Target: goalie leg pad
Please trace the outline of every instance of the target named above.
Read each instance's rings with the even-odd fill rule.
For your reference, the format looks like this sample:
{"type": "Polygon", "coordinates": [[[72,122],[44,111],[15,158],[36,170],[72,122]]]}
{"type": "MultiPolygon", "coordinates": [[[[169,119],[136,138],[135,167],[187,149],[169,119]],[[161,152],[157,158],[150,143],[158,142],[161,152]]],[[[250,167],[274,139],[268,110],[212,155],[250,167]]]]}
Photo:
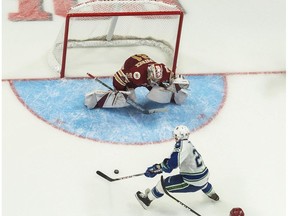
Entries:
{"type": "Polygon", "coordinates": [[[120,92],[108,91],[96,90],[96,91],[89,93],[85,95],[85,104],[89,109],[98,108],[119,108],[129,106],[129,105],[126,101],[127,95],[124,94],[120,92]]]}
{"type": "Polygon", "coordinates": [[[154,101],[158,103],[170,103],[173,92],[165,90],[165,88],[157,86],[154,86],[147,95],[147,98],[150,100],[154,101]]]}
{"type": "MultiPolygon", "coordinates": [[[[97,101],[97,93],[95,92],[89,92],[91,93],[87,93],[85,96],[85,98],[84,102],[85,106],[89,109],[92,109],[96,107],[97,101]]],[[[104,95],[103,93],[102,97],[104,95]]]]}
{"type": "Polygon", "coordinates": [[[181,90],[175,93],[174,94],[173,98],[175,103],[178,104],[183,104],[188,96],[188,93],[183,89],[181,89],[181,90]]]}

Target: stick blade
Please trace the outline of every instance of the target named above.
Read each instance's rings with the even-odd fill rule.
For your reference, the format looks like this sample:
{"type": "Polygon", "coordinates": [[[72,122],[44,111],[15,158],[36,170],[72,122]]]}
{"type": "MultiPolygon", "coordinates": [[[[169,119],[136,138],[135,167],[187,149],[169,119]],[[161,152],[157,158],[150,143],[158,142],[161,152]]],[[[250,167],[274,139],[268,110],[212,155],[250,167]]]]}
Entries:
{"type": "Polygon", "coordinates": [[[147,114],[159,113],[166,112],[169,110],[166,108],[155,108],[157,109],[152,109],[146,110],[149,112],[147,114]]]}
{"type": "Polygon", "coordinates": [[[96,171],[97,174],[103,178],[111,182],[115,181],[115,180],[106,175],[100,171],[96,171]]]}

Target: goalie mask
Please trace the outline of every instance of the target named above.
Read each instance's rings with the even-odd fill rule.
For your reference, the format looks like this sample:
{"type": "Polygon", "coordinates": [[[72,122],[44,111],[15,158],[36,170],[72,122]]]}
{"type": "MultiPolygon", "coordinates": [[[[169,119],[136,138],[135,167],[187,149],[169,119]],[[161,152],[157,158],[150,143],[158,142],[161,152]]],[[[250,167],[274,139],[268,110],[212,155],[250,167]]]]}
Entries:
{"type": "Polygon", "coordinates": [[[148,66],[147,71],[147,80],[151,82],[152,83],[157,83],[163,76],[163,69],[161,64],[152,64],[148,66]]]}
{"type": "Polygon", "coordinates": [[[178,141],[179,140],[188,139],[190,134],[190,133],[189,129],[185,126],[183,125],[179,125],[181,126],[178,126],[174,129],[173,134],[174,138],[178,141]]]}

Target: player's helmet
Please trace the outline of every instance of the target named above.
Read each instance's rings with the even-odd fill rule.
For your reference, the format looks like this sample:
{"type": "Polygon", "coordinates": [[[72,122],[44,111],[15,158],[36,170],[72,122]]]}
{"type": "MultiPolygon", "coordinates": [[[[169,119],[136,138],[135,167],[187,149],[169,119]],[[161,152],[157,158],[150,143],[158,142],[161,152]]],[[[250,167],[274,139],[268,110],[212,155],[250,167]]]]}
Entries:
{"type": "Polygon", "coordinates": [[[151,82],[151,83],[155,83],[159,81],[163,76],[163,68],[161,64],[152,64],[148,66],[147,71],[147,80],[151,82]]]}
{"type": "Polygon", "coordinates": [[[182,125],[178,126],[174,129],[173,134],[174,138],[178,141],[178,140],[187,139],[189,138],[190,132],[188,128],[189,127],[183,126],[185,125],[182,125]]]}
{"type": "Polygon", "coordinates": [[[230,212],[230,216],[244,216],[245,215],[243,210],[240,208],[233,208],[230,212]]]}

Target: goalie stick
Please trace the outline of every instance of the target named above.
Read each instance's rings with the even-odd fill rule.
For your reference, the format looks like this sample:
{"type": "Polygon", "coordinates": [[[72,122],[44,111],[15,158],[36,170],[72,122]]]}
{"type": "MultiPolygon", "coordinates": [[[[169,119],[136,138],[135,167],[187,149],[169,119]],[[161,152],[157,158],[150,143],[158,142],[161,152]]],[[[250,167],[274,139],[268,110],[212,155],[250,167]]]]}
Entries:
{"type": "Polygon", "coordinates": [[[181,205],[187,209],[195,214],[195,215],[200,216],[201,216],[201,215],[185,204],[170,194],[165,187],[164,180],[163,176],[161,176],[161,184],[165,194],[167,195],[181,205]]]}
{"type": "Polygon", "coordinates": [[[144,173],[142,173],[131,175],[118,178],[112,178],[108,176],[102,172],[100,171],[96,171],[97,174],[107,180],[111,182],[119,180],[122,180],[130,178],[144,175],[144,173]]]}
{"type": "MultiPolygon", "coordinates": [[[[135,101],[128,97],[127,99],[127,103],[129,104],[138,110],[145,114],[150,114],[163,112],[167,112],[167,109],[165,108],[148,109],[146,109],[139,104],[135,102],[135,101]]],[[[93,75],[89,73],[87,73],[87,75],[95,80],[107,88],[113,91],[117,91],[115,90],[111,87],[105,83],[103,82],[93,75]]]]}

